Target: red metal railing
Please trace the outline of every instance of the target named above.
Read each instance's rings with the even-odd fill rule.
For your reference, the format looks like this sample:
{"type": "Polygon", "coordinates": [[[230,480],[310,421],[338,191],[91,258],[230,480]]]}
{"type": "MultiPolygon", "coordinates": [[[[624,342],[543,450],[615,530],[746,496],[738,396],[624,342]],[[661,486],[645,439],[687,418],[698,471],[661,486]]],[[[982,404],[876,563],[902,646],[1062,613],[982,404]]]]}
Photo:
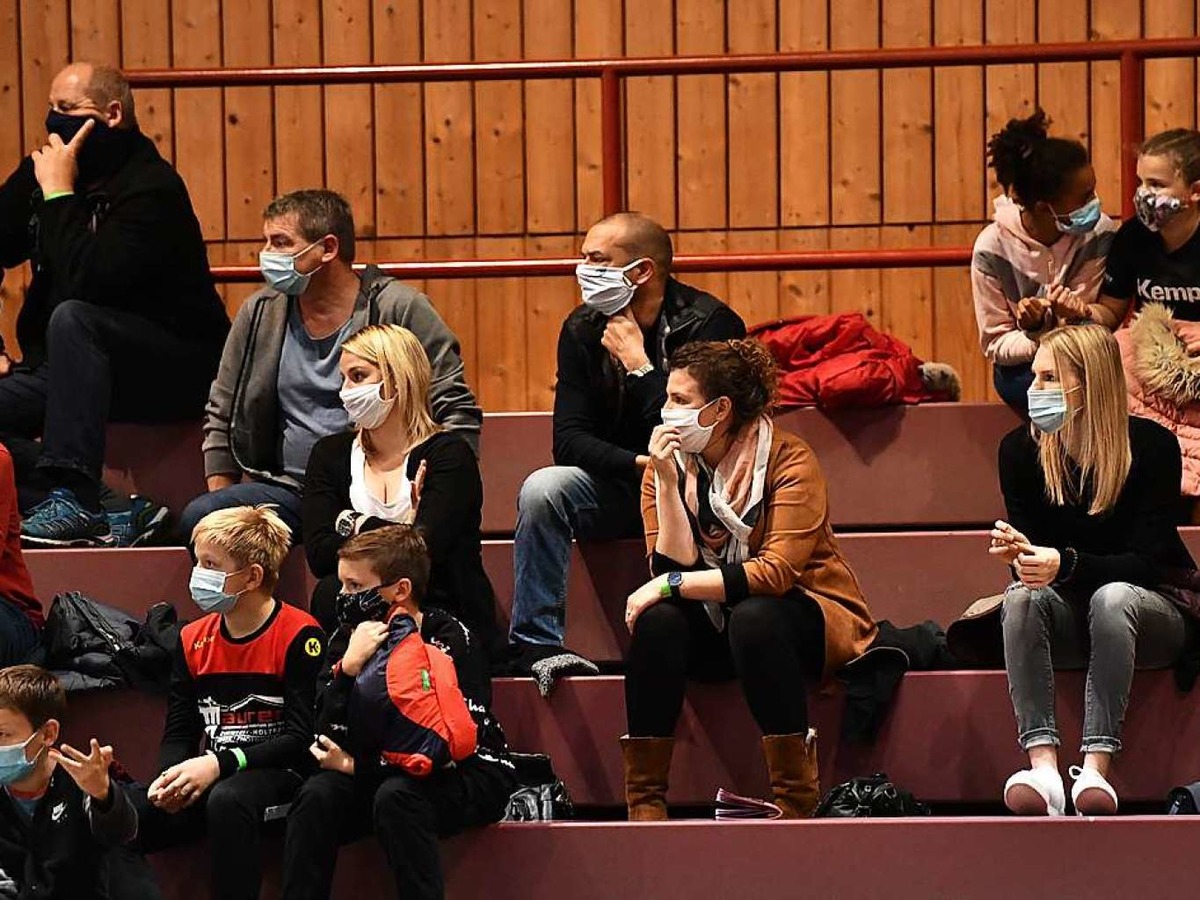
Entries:
{"type": "MultiPolygon", "coordinates": [[[[1147,59],[1200,56],[1200,37],[1023,45],[958,46],[746,55],[486,63],[314,67],[145,70],[129,72],[131,82],[137,87],[158,88],[365,84],[599,78],[601,86],[603,208],[606,215],[624,207],[625,185],[621,83],[627,77],[751,73],[770,73],[1069,62],[1120,61],[1120,136],[1122,151],[1122,216],[1132,216],[1132,196],[1136,179],[1136,149],[1143,136],[1144,63],[1147,59]]],[[[816,251],[793,253],[723,254],[678,257],[679,271],[719,271],[956,266],[970,259],[968,248],[925,248],[884,251],[816,251]]],[[[570,271],[574,260],[466,260],[385,264],[384,269],[411,278],[560,275],[570,271]]],[[[217,278],[224,281],[258,281],[257,268],[244,266],[214,267],[217,278]]]]}

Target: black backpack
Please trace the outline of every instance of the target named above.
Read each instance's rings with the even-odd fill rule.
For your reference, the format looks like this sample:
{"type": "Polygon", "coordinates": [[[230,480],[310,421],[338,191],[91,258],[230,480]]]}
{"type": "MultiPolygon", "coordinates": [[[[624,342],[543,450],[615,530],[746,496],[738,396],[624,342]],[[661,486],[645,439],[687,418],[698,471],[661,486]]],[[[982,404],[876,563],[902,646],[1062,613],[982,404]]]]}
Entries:
{"type": "Polygon", "coordinates": [[[549,757],[543,754],[509,753],[506,758],[515,766],[518,786],[508,801],[503,821],[507,822],[564,820],[574,818],[574,808],[565,785],[555,774],[549,757]]]}
{"type": "Polygon", "coordinates": [[[1200,782],[1194,782],[1187,785],[1173,788],[1168,797],[1167,815],[1197,815],[1200,810],[1200,782]]]}
{"type": "Polygon", "coordinates": [[[929,806],[915,800],[912,794],[897,788],[882,772],[869,777],[854,778],[832,788],[819,805],[813,818],[862,817],[909,817],[930,815],[929,806]]]}

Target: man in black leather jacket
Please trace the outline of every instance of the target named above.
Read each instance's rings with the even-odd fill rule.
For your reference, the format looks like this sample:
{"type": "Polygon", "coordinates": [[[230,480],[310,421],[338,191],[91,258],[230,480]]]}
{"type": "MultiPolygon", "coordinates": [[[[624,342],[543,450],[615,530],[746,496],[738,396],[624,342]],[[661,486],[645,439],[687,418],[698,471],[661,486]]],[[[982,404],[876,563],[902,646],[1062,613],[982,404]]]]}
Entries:
{"type": "Polygon", "coordinates": [[[572,539],[609,540],[642,535],[638,485],[648,461],[648,442],[666,399],[667,361],[671,351],[688,342],[743,338],[746,329],[740,317],[717,298],[670,277],[673,252],[670,236],[658,223],[638,213],[619,213],[594,224],[584,240],[577,276],[584,303],[567,316],[559,336],[554,421],[554,466],[534,471],[520,489],[515,547],[515,589],[510,641],[515,670],[535,675],[545,695],[556,677],[566,674],[595,674],[596,666],[564,648],[566,586],[572,539]]]}

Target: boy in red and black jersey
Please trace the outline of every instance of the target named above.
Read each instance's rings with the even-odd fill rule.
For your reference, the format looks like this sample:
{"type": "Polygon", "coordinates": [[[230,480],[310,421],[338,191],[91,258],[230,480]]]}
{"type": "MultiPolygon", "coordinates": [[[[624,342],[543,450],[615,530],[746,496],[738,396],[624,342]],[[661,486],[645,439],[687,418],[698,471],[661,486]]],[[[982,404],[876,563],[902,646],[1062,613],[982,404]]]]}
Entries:
{"type": "Polygon", "coordinates": [[[212,853],[212,897],[258,898],[261,878],[259,832],[263,822],[282,817],[312,765],[313,716],[316,682],[325,656],[325,635],[307,612],[276,600],[271,594],[290,544],[290,532],[276,514],[267,508],[242,507],[216,511],[199,522],[193,534],[197,563],[189,585],[194,600],[208,615],[184,627],[175,663],[160,759],[162,771],[148,789],[142,842],[159,848],[208,832],[212,853]]]}

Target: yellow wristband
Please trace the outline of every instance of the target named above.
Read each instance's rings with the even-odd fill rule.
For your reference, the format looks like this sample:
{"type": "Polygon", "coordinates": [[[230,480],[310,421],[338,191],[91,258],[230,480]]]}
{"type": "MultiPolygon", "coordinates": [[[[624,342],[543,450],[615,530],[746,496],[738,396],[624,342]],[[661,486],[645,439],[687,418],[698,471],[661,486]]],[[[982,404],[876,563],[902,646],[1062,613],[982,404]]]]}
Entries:
{"type": "Polygon", "coordinates": [[[62,191],[54,192],[43,197],[44,202],[48,202],[62,197],[73,196],[75,191],[62,191]]]}

